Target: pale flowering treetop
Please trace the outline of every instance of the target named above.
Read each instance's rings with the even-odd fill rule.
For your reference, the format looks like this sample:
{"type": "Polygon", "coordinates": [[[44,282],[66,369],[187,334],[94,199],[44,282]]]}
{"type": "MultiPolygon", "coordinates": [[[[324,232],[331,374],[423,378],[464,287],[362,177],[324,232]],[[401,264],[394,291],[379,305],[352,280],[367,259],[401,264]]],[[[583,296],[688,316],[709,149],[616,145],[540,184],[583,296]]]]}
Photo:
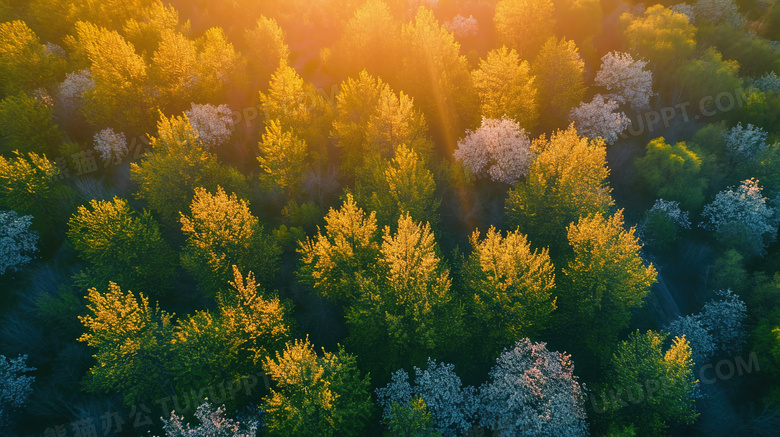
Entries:
{"type": "Polygon", "coordinates": [[[547,350],[544,342],[533,343],[528,339],[522,339],[511,349],[503,351],[490,373],[490,380],[481,386],[479,392],[481,426],[494,430],[501,430],[501,435],[565,436],[580,436],[588,434],[585,411],[583,407],[584,397],[583,390],[573,373],[574,367],[569,355],[547,350]]]}
{"type": "Polygon", "coordinates": [[[15,412],[24,407],[32,391],[32,387],[35,377],[24,374],[37,369],[26,366],[27,355],[21,356],[14,359],[9,359],[0,354],[0,427],[7,425],[15,412]]]}
{"type": "Polygon", "coordinates": [[[744,26],[746,22],[745,18],[740,14],[737,6],[733,0],[698,0],[694,6],[694,9],[697,19],[717,23],[724,21],[736,28],[740,28],[744,26]]]}
{"type": "Polygon", "coordinates": [[[94,88],[95,84],[91,72],[85,69],[67,74],[65,80],[59,85],[59,95],[61,100],[67,109],[72,110],[77,110],[82,106],[84,94],[89,90],[94,88]]]}
{"type": "Polygon", "coordinates": [[[477,36],[479,29],[478,21],[471,15],[467,18],[459,14],[446,24],[447,29],[454,33],[456,38],[460,39],[477,36]]]}
{"type": "Polygon", "coordinates": [[[458,141],[458,148],[454,153],[455,158],[462,161],[478,177],[489,176],[492,180],[514,185],[518,180],[527,175],[534,156],[530,148],[531,141],[524,129],[520,128],[519,124],[505,116],[500,119],[490,119],[483,117],[481,126],[475,131],[466,130],[466,137],[458,141]]]}
{"type": "Polygon", "coordinates": [[[570,120],[574,123],[575,127],[580,134],[591,139],[599,138],[603,138],[607,144],[613,145],[618,138],[620,133],[626,130],[632,121],[622,112],[616,112],[619,106],[618,102],[596,94],[590,103],[583,102],[577,107],[573,109],[570,114],[570,120]]]}
{"type": "Polygon", "coordinates": [[[648,62],[641,60],[635,60],[629,53],[611,52],[602,57],[601,67],[594,81],[598,86],[602,86],[616,94],[615,99],[628,103],[636,112],[649,108],[649,99],[652,94],[652,73],[644,69],[648,62]]]}
{"type": "Polygon", "coordinates": [[[658,198],[649,212],[658,212],[662,213],[673,223],[677,226],[684,229],[690,229],[691,224],[689,218],[689,213],[680,209],[679,202],[675,201],[669,201],[658,198]]]}
{"type": "Polygon", "coordinates": [[[20,217],[15,211],[0,211],[0,276],[7,271],[15,271],[20,267],[32,261],[33,255],[37,250],[37,245],[39,238],[38,233],[29,229],[32,223],[33,217],[29,215],[20,217]]]}
{"type": "Polygon", "coordinates": [[[759,152],[766,148],[767,144],[768,133],[760,128],[749,124],[743,128],[741,122],[722,134],[725,141],[728,152],[735,158],[754,159],[759,152]]]}
{"type": "Polygon", "coordinates": [[[780,77],[773,71],[768,73],[763,76],[752,80],[752,86],[758,89],[759,91],[767,93],[769,92],[780,93],[780,77]]]}
{"type": "Polygon", "coordinates": [[[478,400],[475,389],[470,386],[464,387],[461,380],[454,371],[454,365],[442,363],[429,359],[426,370],[414,367],[416,377],[414,387],[408,382],[408,375],[402,368],[392,374],[392,380],[386,387],[376,389],[378,403],[383,409],[383,417],[387,423],[392,419],[392,404],[406,405],[415,397],[422,398],[425,402],[438,432],[445,437],[453,437],[462,435],[463,431],[472,427],[478,400]]]}
{"type": "Polygon", "coordinates": [[[232,112],[228,106],[223,104],[218,106],[207,104],[203,105],[192,103],[191,109],[185,112],[193,129],[199,134],[202,143],[207,150],[212,150],[224,144],[231,137],[233,124],[232,112]]]}
{"type": "Polygon", "coordinates": [[[687,17],[690,24],[694,24],[696,16],[694,6],[687,3],[680,3],[669,8],[674,12],[685,15],[687,17]]]}
{"type": "Polygon", "coordinates": [[[777,233],[777,219],[774,209],[767,204],[767,200],[762,193],[762,188],[758,185],[758,181],[754,179],[748,179],[735,189],[730,189],[719,192],[714,201],[704,207],[702,214],[705,221],[700,224],[701,227],[721,233],[733,232],[734,229],[744,229],[748,231],[756,244],[762,249],[765,245],[774,240],[777,233]]]}
{"type": "Polygon", "coordinates": [[[701,314],[692,314],[694,315],[681,316],[676,319],[664,329],[674,337],[684,337],[689,342],[692,352],[692,358],[695,364],[700,365],[707,363],[712,356],[716,353],[716,347],[712,336],[702,323],[701,314]]]}
{"type": "Polygon", "coordinates": [[[128,150],[128,145],[126,137],[124,133],[117,133],[108,127],[95,134],[94,139],[94,148],[99,154],[101,158],[104,162],[111,162],[118,163],[127,156],[128,150]]]}
{"type": "Polygon", "coordinates": [[[747,334],[744,324],[746,317],[746,305],[739,297],[730,290],[721,290],[716,293],[716,298],[705,304],[700,316],[702,324],[712,336],[715,348],[719,352],[724,352],[730,355],[739,353],[747,338],[747,334]]]}
{"type": "Polygon", "coordinates": [[[242,424],[234,420],[224,417],[225,406],[214,409],[209,402],[205,402],[198,407],[195,413],[195,417],[199,420],[200,425],[194,427],[188,424],[184,421],[184,417],[179,417],[172,411],[170,419],[164,421],[164,430],[167,437],[255,437],[259,425],[258,421],[252,421],[247,424],[242,424]]]}

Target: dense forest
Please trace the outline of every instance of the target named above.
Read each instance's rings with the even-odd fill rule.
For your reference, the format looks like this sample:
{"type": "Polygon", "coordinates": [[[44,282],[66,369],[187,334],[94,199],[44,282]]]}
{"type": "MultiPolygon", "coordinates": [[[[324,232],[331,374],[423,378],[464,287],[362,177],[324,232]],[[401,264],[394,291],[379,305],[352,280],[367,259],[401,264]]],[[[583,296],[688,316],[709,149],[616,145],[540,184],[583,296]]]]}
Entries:
{"type": "Polygon", "coordinates": [[[780,426],[780,69],[780,5],[774,0],[660,1],[606,0],[0,0],[0,434],[19,437],[488,436],[541,436],[776,435],[780,426]]]}

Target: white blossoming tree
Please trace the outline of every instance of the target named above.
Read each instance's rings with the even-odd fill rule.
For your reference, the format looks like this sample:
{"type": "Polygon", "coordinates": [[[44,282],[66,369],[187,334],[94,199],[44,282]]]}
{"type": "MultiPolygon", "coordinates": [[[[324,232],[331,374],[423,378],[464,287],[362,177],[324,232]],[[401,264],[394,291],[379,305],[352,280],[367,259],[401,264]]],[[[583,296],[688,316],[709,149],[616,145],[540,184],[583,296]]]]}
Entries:
{"type": "Polygon", "coordinates": [[[736,28],[740,28],[744,26],[746,22],[745,18],[740,14],[737,6],[733,0],[698,0],[694,6],[695,15],[697,19],[712,22],[712,23],[727,22],[736,28]]]}
{"type": "Polygon", "coordinates": [[[652,73],[644,69],[647,64],[645,60],[635,60],[629,53],[611,52],[602,57],[602,65],[595,78],[596,85],[602,86],[616,94],[615,100],[621,100],[630,105],[633,110],[637,112],[649,108],[649,97],[653,94],[652,87],[652,73]]]}
{"type": "Polygon", "coordinates": [[[228,106],[223,104],[218,106],[207,104],[203,105],[192,103],[191,109],[185,112],[193,129],[199,134],[202,143],[207,150],[212,150],[222,145],[230,139],[233,129],[233,123],[232,112],[228,106]]]}
{"type": "Polygon", "coordinates": [[[25,406],[29,397],[32,392],[32,386],[36,377],[25,375],[27,373],[37,369],[26,366],[27,355],[21,356],[14,359],[9,359],[0,354],[0,427],[9,424],[14,413],[25,406]]]}
{"type": "Polygon", "coordinates": [[[246,424],[242,424],[234,420],[224,417],[224,406],[215,409],[209,402],[205,402],[196,409],[195,416],[199,421],[201,425],[194,427],[185,423],[184,418],[177,416],[173,411],[169,420],[164,420],[164,430],[166,433],[166,437],[255,437],[258,426],[258,421],[252,421],[246,424]]]}
{"type": "Polygon", "coordinates": [[[406,405],[414,398],[421,398],[427,406],[438,432],[445,437],[454,437],[460,435],[472,426],[477,407],[476,390],[470,386],[463,387],[461,380],[454,371],[454,365],[442,363],[429,359],[426,370],[414,368],[416,374],[414,387],[408,382],[408,375],[402,368],[393,373],[391,382],[385,387],[376,389],[378,403],[383,409],[383,417],[388,424],[392,418],[393,404],[406,405]]]}
{"type": "Polygon", "coordinates": [[[590,103],[583,102],[577,107],[572,110],[570,114],[570,120],[574,123],[575,127],[580,134],[591,139],[599,138],[603,138],[607,144],[614,144],[620,134],[627,129],[631,122],[629,118],[622,112],[616,112],[619,106],[618,102],[596,94],[590,103]]]}
{"type": "Polygon", "coordinates": [[[655,247],[662,250],[669,249],[680,231],[690,229],[691,225],[688,212],[681,209],[678,201],[669,201],[659,198],[647,213],[644,221],[640,227],[641,238],[655,247]]]}
{"type": "Polygon", "coordinates": [[[478,21],[471,15],[467,18],[459,14],[446,24],[447,29],[453,33],[457,39],[463,39],[476,36],[479,31],[478,21]]]}
{"type": "Polygon", "coordinates": [[[722,134],[729,154],[735,159],[745,159],[752,160],[763,150],[767,147],[766,141],[768,137],[768,133],[762,129],[751,124],[747,124],[743,129],[741,122],[722,134]]]}
{"type": "Polygon", "coordinates": [[[705,304],[700,313],[679,317],[666,327],[666,331],[675,336],[680,337],[684,336],[689,341],[692,351],[692,357],[695,363],[699,365],[707,363],[710,358],[719,354],[725,354],[732,355],[740,352],[747,339],[747,332],[744,325],[746,318],[746,305],[739,297],[730,290],[721,290],[716,292],[716,297],[705,304]]]}
{"type": "Polygon", "coordinates": [[[716,347],[712,336],[702,323],[701,314],[692,314],[694,315],[681,316],[665,327],[665,330],[670,333],[673,337],[685,337],[689,342],[692,352],[692,358],[695,364],[700,365],[707,363],[712,356],[716,353],[716,347]]]}
{"type": "Polygon", "coordinates": [[[766,93],[780,93],[780,77],[773,71],[766,74],[758,78],[752,80],[752,86],[756,88],[760,91],[766,93]]]}
{"type": "Polygon", "coordinates": [[[717,233],[720,240],[727,244],[739,247],[747,254],[761,253],[768,243],[774,241],[778,230],[777,225],[777,217],[773,208],[768,205],[767,200],[763,195],[757,180],[753,179],[748,179],[735,189],[730,189],[719,192],[714,201],[704,207],[702,216],[705,220],[699,226],[717,233]]]}
{"type": "Polygon", "coordinates": [[[712,336],[716,351],[730,355],[739,353],[747,338],[747,334],[744,324],[747,315],[745,303],[735,294],[730,290],[721,290],[716,293],[716,298],[705,304],[701,313],[701,320],[702,324],[712,336]]]}
{"type": "Polygon", "coordinates": [[[32,261],[33,255],[37,250],[37,245],[39,238],[38,233],[29,229],[32,223],[33,216],[29,215],[19,217],[15,211],[0,211],[0,276],[7,271],[15,271],[20,267],[32,261]]]}
{"type": "Polygon", "coordinates": [[[569,355],[547,350],[544,342],[534,343],[527,339],[518,341],[514,347],[502,353],[490,373],[490,381],[482,385],[479,390],[480,402],[479,414],[481,426],[495,430],[500,430],[500,435],[571,436],[587,435],[586,415],[583,406],[584,397],[583,390],[573,373],[574,367],[569,355]]]}
{"type": "Polygon", "coordinates": [[[67,74],[65,80],[60,84],[59,91],[59,97],[64,107],[69,111],[77,111],[81,109],[83,105],[83,97],[86,92],[94,88],[95,84],[91,72],[85,69],[67,74]]]}
{"type": "Polygon", "coordinates": [[[128,155],[128,143],[124,133],[117,133],[112,130],[114,129],[106,128],[94,135],[94,148],[98,153],[103,162],[108,163],[112,162],[117,164],[128,155]]]}
{"type": "Polygon", "coordinates": [[[506,117],[499,119],[489,119],[483,117],[481,126],[475,131],[466,130],[466,137],[458,141],[458,148],[454,153],[455,158],[462,161],[477,177],[489,176],[493,180],[513,185],[521,178],[527,175],[534,156],[530,149],[531,141],[524,129],[520,128],[519,124],[506,117]]]}
{"type": "Polygon", "coordinates": [[[694,6],[687,3],[680,3],[669,7],[673,12],[685,15],[687,17],[690,24],[694,24],[696,17],[694,6]]]}

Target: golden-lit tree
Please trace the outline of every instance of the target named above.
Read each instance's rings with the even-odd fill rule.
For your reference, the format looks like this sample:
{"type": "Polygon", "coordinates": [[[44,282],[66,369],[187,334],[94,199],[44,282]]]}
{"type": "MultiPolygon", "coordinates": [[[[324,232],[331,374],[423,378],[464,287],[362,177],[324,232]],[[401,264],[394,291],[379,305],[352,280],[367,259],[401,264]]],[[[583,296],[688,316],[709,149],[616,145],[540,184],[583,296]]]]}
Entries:
{"type": "Polygon", "coordinates": [[[190,40],[180,33],[172,30],[166,30],[161,33],[159,43],[156,50],[151,57],[150,74],[156,88],[161,94],[160,104],[173,110],[181,110],[191,102],[195,101],[196,91],[195,86],[198,79],[198,60],[197,49],[194,42],[190,40]]]}
{"type": "Polygon", "coordinates": [[[565,268],[558,282],[559,329],[565,331],[567,336],[578,340],[579,347],[584,347],[602,357],[607,356],[612,344],[617,340],[619,331],[627,327],[631,317],[631,310],[641,306],[652,285],[656,282],[656,271],[652,264],[646,265],[640,254],[642,246],[635,234],[635,228],[625,230],[622,209],[606,219],[600,214],[583,217],[568,227],[568,237],[574,256],[565,268]]]}
{"type": "Polygon", "coordinates": [[[337,145],[344,151],[342,168],[347,175],[355,176],[368,158],[377,158],[390,159],[398,145],[405,144],[427,159],[431,153],[432,145],[427,136],[427,125],[424,118],[414,107],[413,100],[403,92],[397,95],[381,78],[375,78],[363,70],[356,79],[348,78],[341,86],[337,100],[336,113],[331,133],[338,141],[337,145]]]}
{"type": "Polygon", "coordinates": [[[185,116],[176,116],[168,118],[163,116],[158,124],[158,135],[151,138],[151,153],[147,153],[139,163],[135,162],[131,163],[131,177],[138,185],[137,197],[146,200],[152,210],[159,215],[162,223],[171,224],[178,221],[180,211],[186,211],[191,201],[196,187],[202,187],[214,192],[220,185],[228,191],[243,195],[247,190],[246,180],[243,175],[234,168],[220,163],[215,155],[204,150],[197,134],[185,116]]]}
{"type": "Polygon", "coordinates": [[[174,376],[170,365],[173,359],[170,348],[173,335],[172,315],[155,307],[150,307],[148,300],[142,293],[136,297],[131,290],[124,294],[116,284],[108,283],[108,293],[102,293],[93,287],[87,294],[89,315],[78,317],[88,331],[78,339],[97,350],[94,356],[98,363],[90,369],[87,379],[87,386],[95,391],[114,392],[122,393],[126,404],[131,405],[150,399],[158,399],[167,394],[166,390],[174,376]]]}
{"type": "Polygon", "coordinates": [[[87,64],[92,74],[94,86],[85,93],[83,110],[88,121],[97,124],[111,125],[126,131],[138,133],[145,132],[152,126],[157,104],[153,96],[147,65],[142,57],[136,53],[135,48],[118,33],[86,22],[77,22],[76,27],[76,37],[72,39],[70,45],[75,52],[76,59],[87,64]]]}
{"type": "Polygon", "coordinates": [[[196,84],[197,94],[201,99],[201,103],[221,103],[231,89],[240,89],[247,86],[246,61],[234,48],[221,28],[216,27],[208,30],[195,42],[198,49],[197,65],[198,69],[198,80],[196,84]]]}
{"type": "Polygon", "coordinates": [[[615,422],[623,426],[633,426],[638,436],[653,436],[665,434],[670,426],[681,424],[693,424],[699,415],[694,406],[694,398],[697,381],[694,375],[690,344],[685,337],[676,337],[666,350],[665,345],[669,335],[661,332],[648,331],[643,334],[637,330],[625,341],[619,343],[611,361],[609,380],[614,386],[607,389],[621,387],[635,393],[625,393],[626,397],[609,398],[604,394],[597,396],[593,404],[610,412],[609,416],[615,422]],[[643,396],[642,402],[634,402],[639,396],[643,396]],[[658,387],[655,391],[651,392],[651,387],[658,387]],[[646,387],[648,393],[642,393],[646,387]]]}
{"type": "Polygon", "coordinates": [[[428,223],[415,223],[408,214],[399,218],[395,233],[388,227],[384,228],[383,237],[376,276],[364,275],[359,278],[359,297],[346,314],[347,322],[350,332],[347,342],[358,351],[361,360],[371,369],[387,374],[396,368],[424,362],[428,357],[438,355],[454,348],[462,333],[461,309],[453,300],[449,292],[451,284],[449,273],[437,253],[435,238],[428,223]]]}
{"type": "Polygon", "coordinates": [[[40,43],[38,36],[22,21],[0,22],[0,98],[23,91],[31,91],[37,88],[51,85],[64,77],[66,64],[65,59],[47,51],[46,47],[40,43]]]}
{"type": "Polygon", "coordinates": [[[521,58],[530,59],[534,57],[547,39],[554,36],[556,22],[555,17],[555,8],[551,0],[500,0],[496,5],[494,20],[496,31],[501,43],[517,51],[521,58]]]}
{"type": "Polygon", "coordinates": [[[538,247],[549,246],[553,255],[561,254],[567,249],[566,227],[580,217],[592,214],[606,214],[613,203],[607,181],[609,170],[606,161],[606,149],[602,139],[590,140],[579,136],[574,128],[570,127],[567,131],[558,131],[548,140],[543,137],[533,143],[537,154],[525,182],[520,182],[510,191],[506,204],[506,212],[509,225],[528,235],[531,243],[538,247]]]}
{"type": "Polygon", "coordinates": [[[624,33],[629,50],[633,54],[648,61],[653,69],[672,70],[683,61],[689,59],[696,47],[696,27],[689,23],[688,18],[683,14],[675,12],[661,5],[655,5],[648,8],[642,16],[636,17],[626,14],[620,19],[629,22],[624,33]]]}
{"type": "Polygon", "coordinates": [[[352,195],[348,194],[346,200],[339,210],[331,209],[325,217],[325,233],[319,232],[313,239],[307,237],[298,250],[302,255],[302,265],[299,275],[303,281],[311,285],[317,293],[324,297],[343,303],[350,303],[360,294],[356,276],[362,272],[369,270],[375,264],[379,249],[375,236],[377,229],[375,212],[367,214],[356,205],[352,195]]]}
{"type": "Polygon", "coordinates": [[[584,63],[580,57],[576,44],[572,40],[550,38],[544,44],[531,66],[531,72],[537,79],[539,93],[538,100],[541,104],[541,113],[546,125],[559,126],[561,122],[568,120],[568,115],[572,108],[578,105],[582,100],[585,90],[583,74],[584,68],[584,63]]]}
{"type": "Polygon", "coordinates": [[[480,344],[484,356],[490,356],[520,338],[536,336],[548,327],[551,313],[556,309],[554,292],[555,282],[554,268],[546,249],[532,251],[526,236],[516,231],[507,232],[505,237],[492,226],[482,240],[478,230],[471,235],[470,239],[473,250],[464,268],[465,284],[469,297],[471,337],[480,344]]]}
{"type": "Polygon", "coordinates": [[[346,353],[342,347],[337,353],[323,351],[323,356],[318,356],[308,339],[304,341],[296,340],[288,344],[282,354],[276,352],[276,358],[266,358],[264,369],[273,381],[274,386],[264,400],[263,405],[269,436],[282,436],[323,437],[330,436],[362,436],[363,427],[373,408],[371,397],[369,375],[361,376],[354,356],[346,353]]]}
{"type": "Polygon", "coordinates": [[[286,341],[291,337],[289,306],[275,297],[264,297],[251,271],[245,278],[236,266],[232,266],[230,288],[223,286],[218,298],[218,312],[200,311],[185,319],[179,320],[175,329],[172,350],[176,357],[176,384],[178,389],[185,392],[194,388],[223,383],[256,374],[259,366],[274,353],[283,349],[286,341]]]}
{"type": "Polygon", "coordinates": [[[404,145],[400,145],[396,150],[394,159],[388,161],[376,159],[360,172],[356,183],[355,196],[358,203],[375,212],[379,226],[395,226],[399,217],[408,213],[415,221],[431,223],[434,228],[439,223],[438,210],[441,201],[436,198],[436,184],[432,173],[424,167],[424,163],[419,154],[404,145]]]}
{"type": "Polygon", "coordinates": [[[280,250],[273,240],[269,239],[258,219],[252,215],[247,202],[238,198],[235,193],[228,194],[219,186],[213,195],[203,187],[196,187],[194,197],[190,206],[191,215],[181,215],[182,232],[188,237],[187,246],[182,255],[182,264],[198,281],[198,285],[210,295],[215,295],[231,277],[231,266],[236,266],[242,270],[252,270],[258,273],[264,282],[270,282],[276,272],[280,250]]]}
{"type": "Polygon", "coordinates": [[[497,119],[506,116],[516,121],[520,126],[528,131],[532,130],[538,122],[539,116],[539,103],[537,96],[536,78],[531,76],[528,61],[522,61],[515,50],[510,50],[505,46],[500,49],[495,49],[489,52],[486,60],[480,60],[480,68],[472,72],[473,81],[480,98],[481,115],[487,118],[497,119]]]}
{"type": "Polygon", "coordinates": [[[460,44],[455,41],[454,35],[438,22],[431,10],[420,7],[414,19],[409,23],[402,26],[400,48],[402,55],[398,80],[401,88],[410,94],[426,117],[436,135],[453,147],[457,136],[464,130],[471,127],[479,121],[478,108],[479,100],[473,85],[466,58],[460,54],[460,44]]]}
{"type": "Polygon", "coordinates": [[[149,213],[138,214],[130,208],[125,200],[117,197],[110,201],[91,200],[88,207],[80,206],[68,222],[68,238],[81,257],[92,265],[77,276],[77,283],[82,287],[105,287],[108,282],[112,281],[127,289],[146,290],[148,294],[165,291],[174,274],[173,254],[169,246],[161,237],[159,227],[149,213]]]}
{"type": "Polygon", "coordinates": [[[297,136],[293,129],[284,129],[278,120],[272,120],[266,127],[266,131],[262,136],[262,140],[259,144],[259,150],[260,154],[257,158],[260,168],[263,172],[259,177],[269,186],[277,186],[285,190],[296,191],[306,168],[308,151],[307,143],[297,136]]]}
{"type": "Polygon", "coordinates": [[[248,49],[248,67],[252,81],[261,84],[266,85],[274,72],[281,63],[287,63],[290,51],[285,41],[285,33],[273,18],[261,16],[255,26],[246,30],[244,36],[245,42],[248,49]]]}

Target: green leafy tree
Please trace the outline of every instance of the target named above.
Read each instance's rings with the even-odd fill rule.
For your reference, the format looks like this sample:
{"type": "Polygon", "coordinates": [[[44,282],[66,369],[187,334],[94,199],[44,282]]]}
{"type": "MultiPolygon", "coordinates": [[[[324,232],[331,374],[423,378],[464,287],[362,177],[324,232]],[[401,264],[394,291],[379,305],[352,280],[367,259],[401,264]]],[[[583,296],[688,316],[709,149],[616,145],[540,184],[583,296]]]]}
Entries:
{"type": "Polygon", "coordinates": [[[519,55],[525,59],[529,59],[535,56],[548,38],[553,37],[556,25],[555,8],[551,0],[501,0],[496,5],[494,20],[496,30],[500,42],[517,51],[519,55]]]}
{"type": "Polygon", "coordinates": [[[420,397],[414,397],[408,404],[402,405],[395,402],[392,406],[392,416],[387,425],[387,435],[395,437],[441,437],[441,434],[436,430],[430,413],[424,400],[420,397]]]}
{"type": "Polygon", "coordinates": [[[684,14],[675,12],[661,5],[657,4],[646,9],[642,17],[626,15],[620,18],[629,22],[624,32],[629,51],[637,57],[648,60],[653,70],[673,70],[683,61],[690,59],[696,47],[695,28],[684,14]]]}
{"type": "Polygon", "coordinates": [[[538,100],[541,104],[542,119],[549,125],[555,125],[567,119],[570,111],[582,101],[585,90],[583,75],[584,65],[574,41],[563,39],[559,41],[553,37],[546,41],[531,66],[531,74],[537,78],[538,88],[538,100]]]}
{"type": "Polygon", "coordinates": [[[702,160],[696,150],[689,149],[684,142],[679,142],[674,145],[667,144],[663,137],[659,137],[648,143],[646,156],[635,160],[635,165],[642,180],[652,196],[669,200],[678,201],[684,209],[695,210],[701,207],[705,199],[704,193],[708,185],[708,180],[702,174],[702,160]]]}
{"type": "Polygon", "coordinates": [[[377,261],[378,271],[376,276],[361,276],[359,297],[346,314],[349,331],[348,343],[357,350],[362,361],[372,369],[387,374],[396,368],[423,362],[430,356],[438,355],[452,348],[461,333],[461,311],[449,292],[451,284],[449,273],[438,256],[435,239],[428,223],[415,223],[408,214],[398,219],[397,231],[393,233],[388,226],[384,228],[381,252],[377,261]]]}
{"type": "Polygon", "coordinates": [[[481,345],[487,356],[491,356],[517,339],[537,335],[548,326],[551,314],[556,308],[554,293],[555,281],[554,269],[547,250],[532,251],[526,237],[517,231],[508,232],[505,237],[491,226],[484,238],[480,240],[480,231],[475,231],[470,238],[473,250],[464,268],[465,285],[472,310],[471,335],[481,345]]]}
{"type": "Polygon", "coordinates": [[[148,68],[143,58],[137,54],[133,45],[129,43],[116,31],[111,31],[87,22],[77,22],[76,27],[76,37],[69,42],[77,59],[85,61],[91,72],[95,85],[85,93],[83,111],[89,122],[96,124],[116,126],[122,130],[138,133],[145,132],[153,125],[156,103],[151,92],[148,68]]]}
{"type": "Polygon", "coordinates": [[[624,227],[623,214],[621,209],[609,218],[598,215],[583,217],[568,227],[568,238],[574,255],[565,268],[559,282],[558,302],[560,326],[566,331],[566,335],[578,340],[578,347],[583,347],[603,357],[617,339],[618,333],[629,325],[632,309],[642,306],[643,300],[656,280],[656,271],[652,264],[646,265],[640,254],[642,246],[636,237],[634,227],[627,231],[624,227]]]}
{"type": "Polygon", "coordinates": [[[42,44],[35,33],[29,28],[24,21],[14,21],[0,22],[0,98],[16,94],[22,91],[31,91],[37,88],[49,86],[62,79],[65,73],[66,63],[65,59],[47,51],[46,47],[42,44]]]}
{"type": "Polygon", "coordinates": [[[18,96],[10,96],[0,101],[0,153],[7,154],[13,150],[17,150],[23,153],[30,152],[42,153],[55,150],[62,142],[61,133],[53,120],[53,110],[41,101],[21,92],[18,96]]]}
{"type": "Polygon", "coordinates": [[[472,77],[481,102],[480,108],[482,116],[493,119],[499,119],[505,115],[514,120],[523,128],[529,131],[535,127],[539,119],[539,101],[537,97],[537,79],[531,75],[528,61],[522,61],[517,52],[504,46],[500,49],[495,49],[489,52],[486,60],[480,60],[480,68],[472,72],[472,77]]]}
{"type": "Polygon", "coordinates": [[[122,393],[126,406],[135,405],[139,402],[164,397],[173,377],[171,365],[173,358],[170,347],[174,332],[171,315],[155,307],[150,307],[148,300],[142,293],[136,297],[131,290],[124,294],[116,284],[108,283],[108,293],[102,293],[93,287],[86,295],[88,315],[78,317],[87,330],[78,340],[96,349],[94,356],[98,363],[90,369],[87,378],[87,385],[92,391],[115,392],[122,393]]]}
{"type": "Polygon", "coordinates": [[[203,187],[210,191],[216,191],[217,186],[222,186],[226,191],[237,193],[242,197],[248,190],[244,176],[235,169],[219,162],[216,156],[204,149],[196,131],[192,127],[185,116],[167,118],[163,116],[159,123],[157,136],[151,138],[151,151],[147,152],[140,163],[132,162],[131,167],[131,177],[138,185],[137,197],[147,201],[152,211],[158,214],[165,225],[178,221],[180,211],[186,211],[192,199],[196,187],[203,187]]]}
{"type": "Polygon", "coordinates": [[[434,228],[439,222],[438,211],[441,201],[436,198],[436,184],[432,173],[426,169],[420,156],[414,151],[402,144],[396,150],[395,157],[389,162],[379,159],[359,174],[355,194],[358,203],[371,211],[376,211],[377,221],[380,227],[395,225],[399,217],[407,213],[416,221],[431,223],[434,228]]]}
{"type": "MultiPolygon", "coordinates": [[[[698,101],[709,96],[716,96],[723,92],[733,93],[742,88],[742,80],[739,76],[739,63],[733,60],[723,60],[721,53],[711,46],[699,56],[682,65],[676,74],[681,88],[689,99],[698,101]]],[[[706,102],[710,106],[708,111],[714,111],[716,107],[714,102],[706,102]]]]}
{"type": "Polygon", "coordinates": [[[278,120],[274,120],[267,124],[265,133],[259,145],[260,154],[257,159],[263,172],[259,178],[270,186],[278,186],[283,189],[293,192],[297,191],[307,165],[307,154],[308,150],[306,142],[298,137],[292,129],[284,129],[278,120]]]}
{"type": "Polygon", "coordinates": [[[229,195],[219,186],[213,195],[205,188],[197,187],[190,208],[191,215],[181,215],[182,232],[188,237],[187,246],[182,255],[182,264],[197,280],[199,285],[208,295],[213,295],[228,282],[232,275],[231,266],[236,266],[241,270],[251,270],[257,272],[263,282],[270,283],[277,269],[280,250],[273,240],[270,241],[258,219],[250,213],[248,202],[238,199],[235,193],[229,195]]]}
{"type": "Polygon", "coordinates": [[[342,167],[348,175],[355,176],[368,157],[390,159],[397,146],[404,144],[427,159],[431,153],[432,145],[427,136],[427,125],[424,118],[414,107],[413,100],[404,93],[396,94],[382,79],[373,77],[363,70],[356,79],[348,78],[341,86],[337,100],[336,113],[331,133],[338,141],[337,145],[343,150],[344,155],[342,167]]]}
{"type": "Polygon", "coordinates": [[[355,436],[364,435],[363,427],[372,410],[369,376],[361,376],[354,356],[347,353],[340,347],[338,353],[324,352],[319,357],[308,340],[288,343],[282,354],[276,352],[276,359],[268,358],[264,364],[264,369],[273,381],[274,387],[263,403],[268,431],[270,436],[355,436]]]}
{"type": "Polygon", "coordinates": [[[637,331],[629,336],[628,340],[619,343],[611,361],[611,381],[618,387],[631,392],[628,396],[638,396],[643,398],[641,402],[629,402],[629,399],[617,397],[607,407],[618,423],[624,426],[633,426],[637,436],[654,436],[661,435],[673,424],[693,424],[699,414],[695,411],[693,395],[697,381],[693,375],[690,343],[684,338],[675,338],[670,347],[664,351],[664,343],[668,334],[650,331],[644,334],[637,331]]]}
{"type": "Polygon", "coordinates": [[[567,131],[558,131],[548,140],[543,137],[535,142],[534,147],[537,154],[525,182],[520,182],[510,191],[506,204],[507,223],[511,227],[519,227],[519,231],[529,236],[530,241],[539,247],[548,246],[554,255],[564,252],[567,247],[565,228],[580,217],[590,214],[606,214],[613,203],[607,181],[609,170],[606,163],[606,150],[602,139],[590,140],[579,136],[574,128],[570,127],[567,131]]]}
{"type": "Polygon", "coordinates": [[[125,200],[117,197],[110,201],[90,200],[89,207],[80,206],[68,222],[68,238],[82,259],[89,262],[91,266],[77,275],[77,284],[82,288],[97,287],[103,288],[110,280],[127,289],[145,290],[153,294],[165,291],[173,276],[175,267],[173,253],[167,243],[162,239],[158,225],[149,213],[138,214],[130,208],[125,200]]]}
{"type": "Polygon", "coordinates": [[[375,212],[367,214],[357,206],[352,195],[348,194],[346,200],[339,210],[331,209],[325,217],[325,232],[320,231],[313,239],[308,237],[302,242],[298,251],[302,256],[302,265],[298,273],[302,281],[312,286],[316,292],[322,296],[337,302],[346,303],[352,302],[359,294],[357,275],[370,269],[378,256],[379,247],[376,241],[377,224],[375,212]]]}

